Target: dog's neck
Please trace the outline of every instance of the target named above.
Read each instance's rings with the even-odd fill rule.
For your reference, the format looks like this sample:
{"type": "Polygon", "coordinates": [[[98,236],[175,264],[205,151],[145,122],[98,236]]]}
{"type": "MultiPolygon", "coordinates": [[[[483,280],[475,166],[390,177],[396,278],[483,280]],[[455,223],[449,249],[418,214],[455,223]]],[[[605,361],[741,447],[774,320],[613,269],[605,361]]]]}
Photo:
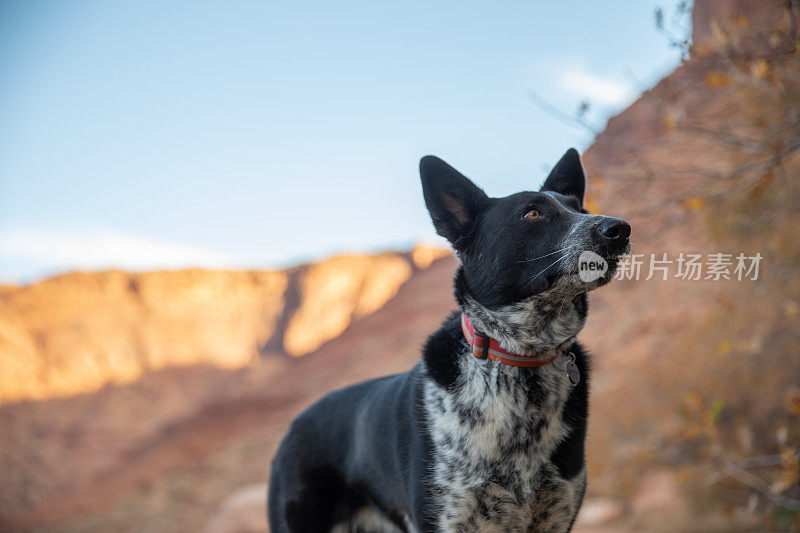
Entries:
{"type": "Polygon", "coordinates": [[[575,292],[572,286],[556,286],[544,292],[511,304],[490,309],[480,303],[471,295],[465,283],[456,283],[456,297],[462,309],[476,329],[498,341],[504,349],[521,354],[536,354],[551,351],[563,345],[575,337],[584,326],[586,315],[586,296],[575,292]]]}

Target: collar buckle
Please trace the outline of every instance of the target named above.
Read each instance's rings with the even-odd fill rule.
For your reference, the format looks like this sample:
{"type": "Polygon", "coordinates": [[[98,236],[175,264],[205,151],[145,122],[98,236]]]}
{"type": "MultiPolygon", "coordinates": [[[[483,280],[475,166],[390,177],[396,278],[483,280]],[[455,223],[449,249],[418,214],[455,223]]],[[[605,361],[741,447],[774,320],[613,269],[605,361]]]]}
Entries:
{"type": "Polygon", "coordinates": [[[473,336],[472,351],[473,355],[479,359],[483,359],[487,358],[489,349],[489,337],[480,333],[476,329],[473,336]],[[479,338],[480,340],[480,347],[479,344],[479,338]]]}

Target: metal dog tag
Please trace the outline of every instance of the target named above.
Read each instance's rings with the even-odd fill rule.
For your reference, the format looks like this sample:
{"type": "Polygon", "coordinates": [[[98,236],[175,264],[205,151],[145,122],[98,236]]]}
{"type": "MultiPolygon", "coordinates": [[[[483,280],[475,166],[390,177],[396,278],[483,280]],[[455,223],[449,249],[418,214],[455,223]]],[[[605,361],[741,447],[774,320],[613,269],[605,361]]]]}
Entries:
{"type": "Polygon", "coordinates": [[[568,353],[569,358],[567,362],[566,367],[567,374],[572,385],[577,385],[580,381],[580,373],[575,363],[575,355],[571,352],[568,353]]]}

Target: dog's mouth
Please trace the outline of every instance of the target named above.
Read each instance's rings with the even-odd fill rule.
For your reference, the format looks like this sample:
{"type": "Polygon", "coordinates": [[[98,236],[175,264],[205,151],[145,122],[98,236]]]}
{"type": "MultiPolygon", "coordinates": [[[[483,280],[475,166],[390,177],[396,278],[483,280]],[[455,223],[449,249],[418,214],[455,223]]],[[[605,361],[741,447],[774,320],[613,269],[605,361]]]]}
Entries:
{"type": "Polygon", "coordinates": [[[556,268],[551,268],[547,275],[540,279],[546,287],[536,292],[542,292],[552,289],[556,289],[561,293],[572,293],[576,295],[589,292],[607,284],[614,278],[619,264],[627,257],[631,250],[631,242],[626,242],[624,246],[615,250],[610,250],[593,243],[579,251],[575,251],[556,268]]]}
{"type": "Polygon", "coordinates": [[[610,268],[613,265],[615,269],[617,265],[627,257],[631,250],[631,244],[632,243],[628,242],[623,251],[615,254],[610,254],[604,258],[608,263],[610,268]]]}
{"type": "Polygon", "coordinates": [[[618,265],[627,257],[631,249],[631,245],[629,241],[621,252],[602,250],[595,251],[587,250],[578,255],[574,263],[563,275],[584,292],[590,291],[609,283],[613,278],[617,270],[618,265]]]}
{"type": "Polygon", "coordinates": [[[616,273],[618,265],[629,255],[631,247],[629,243],[623,252],[609,256],[610,257],[605,258],[608,264],[608,270],[606,274],[603,279],[603,284],[609,283],[616,273]]]}

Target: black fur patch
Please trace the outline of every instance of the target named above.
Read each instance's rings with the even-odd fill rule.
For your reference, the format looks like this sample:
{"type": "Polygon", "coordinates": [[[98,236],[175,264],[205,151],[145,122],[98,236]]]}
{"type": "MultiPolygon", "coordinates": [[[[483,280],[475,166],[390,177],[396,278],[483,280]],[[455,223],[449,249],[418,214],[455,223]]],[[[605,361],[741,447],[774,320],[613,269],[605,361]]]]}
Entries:
{"type": "Polygon", "coordinates": [[[341,496],[346,494],[346,487],[341,475],[334,467],[326,465],[308,469],[300,476],[303,486],[297,499],[293,499],[286,503],[284,512],[286,521],[291,531],[326,531],[331,529],[337,521],[337,509],[341,508],[341,496]]]}
{"type": "Polygon", "coordinates": [[[576,356],[576,364],[581,375],[581,380],[572,390],[567,400],[562,414],[562,418],[566,424],[572,428],[569,434],[559,445],[551,457],[551,461],[556,467],[560,476],[565,479],[571,479],[578,475],[584,466],[584,446],[587,428],[589,383],[590,365],[583,349],[578,343],[573,343],[572,351],[576,356]]]}
{"type": "Polygon", "coordinates": [[[429,374],[439,385],[450,390],[455,384],[460,372],[457,358],[451,355],[461,351],[465,343],[460,324],[460,313],[455,311],[447,318],[439,329],[428,338],[423,349],[423,359],[429,374]]]}

